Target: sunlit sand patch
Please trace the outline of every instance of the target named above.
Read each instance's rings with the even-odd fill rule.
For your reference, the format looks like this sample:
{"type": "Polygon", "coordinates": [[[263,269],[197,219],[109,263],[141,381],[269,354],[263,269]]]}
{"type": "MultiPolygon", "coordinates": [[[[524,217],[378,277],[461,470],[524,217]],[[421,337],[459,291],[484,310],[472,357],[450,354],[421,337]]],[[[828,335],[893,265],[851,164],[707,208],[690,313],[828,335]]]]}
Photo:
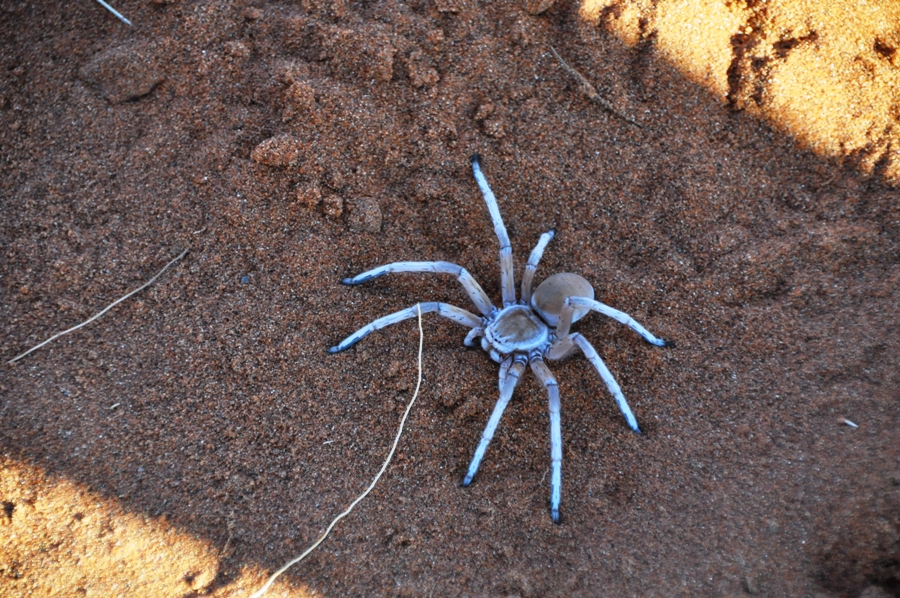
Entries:
{"type": "Polygon", "coordinates": [[[690,79],[710,89],[717,97],[724,100],[728,92],[728,70],[732,57],[732,37],[743,30],[750,13],[736,3],[729,3],[719,0],[664,0],[660,2],[645,0],[584,0],[580,12],[582,17],[591,22],[602,21],[628,45],[633,46],[655,33],[655,43],[662,55],[678,65],[690,79]]]}
{"type": "Polygon", "coordinates": [[[869,173],[880,159],[884,162],[885,176],[900,182],[900,67],[900,3],[892,2],[791,2],[781,2],[772,7],[772,21],[781,24],[790,45],[795,40],[817,36],[816,43],[801,43],[787,52],[786,58],[771,70],[769,86],[770,98],[765,108],[767,112],[776,115],[777,121],[817,152],[825,155],[860,154],[860,165],[869,173]]]}
{"type": "Polygon", "coordinates": [[[653,36],[659,52],[690,79],[706,87],[715,97],[739,110],[751,112],[796,138],[802,145],[823,156],[849,160],[865,173],[877,172],[892,184],[900,183],[900,0],[861,2],[850,0],[822,2],[815,0],[775,0],[752,4],[711,0],[584,0],[580,13],[585,20],[604,24],[630,46],[653,36]]]}
{"type": "MultiPolygon", "coordinates": [[[[128,513],[115,501],[92,492],[80,484],[46,475],[40,468],[0,457],[0,596],[90,596],[177,597],[199,594],[217,597],[247,596],[267,579],[266,571],[256,566],[243,567],[235,578],[217,582],[222,546],[217,546],[179,530],[164,520],[128,513]]],[[[314,594],[280,580],[268,593],[268,597],[303,598],[314,594]]]]}

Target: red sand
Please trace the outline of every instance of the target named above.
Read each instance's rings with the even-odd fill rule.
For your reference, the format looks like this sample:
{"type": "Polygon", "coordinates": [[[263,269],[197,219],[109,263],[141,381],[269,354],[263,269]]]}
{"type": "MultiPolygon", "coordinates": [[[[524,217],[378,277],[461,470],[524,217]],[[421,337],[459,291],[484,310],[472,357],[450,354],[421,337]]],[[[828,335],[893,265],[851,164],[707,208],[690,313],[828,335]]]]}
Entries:
{"type": "MultiPolygon", "coordinates": [[[[0,223],[0,347],[6,359],[87,317],[141,283],[187,246],[190,254],[150,288],[99,320],[1,371],[0,595],[246,596],[268,572],[303,550],[365,486],[380,466],[415,382],[416,328],[412,321],[378,332],[344,354],[324,350],[366,322],[421,300],[445,300],[469,308],[466,296],[453,280],[406,275],[346,288],[340,278],[392,260],[439,259],[462,264],[499,300],[497,242],[466,158],[479,151],[509,229],[519,270],[541,232],[558,228],[537,273],[579,272],[594,284],[598,299],[627,312],[678,348],[657,349],[596,313],[577,324],[615,373],[646,434],[631,434],[599,377],[581,357],[553,364],[563,399],[563,524],[552,525],[547,508],[549,452],[545,393],[529,374],[520,386],[471,488],[458,487],[497,395],[497,368],[484,353],[463,348],[464,329],[432,316],[426,319],[424,387],[393,466],[373,493],[274,595],[369,596],[900,596],[900,413],[898,325],[900,197],[894,187],[894,126],[861,150],[827,134],[858,130],[864,108],[825,128],[821,154],[815,139],[787,136],[801,116],[789,97],[753,95],[754,56],[766,55],[773,73],[796,48],[826,47],[827,36],[779,46],[778,35],[754,36],[768,24],[752,2],[748,37],[723,36],[733,57],[706,54],[727,97],[670,61],[678,46],[662,28],[667,20],[638,4],[609,2],[587,16],[573,3],[498,3],[455,0],[355,3],[341,1],[118,3],[136,27],[127,28],[89,0],[65,3],[6,3],[0,10],[0,190],[4,217],[0,223]],[[623,112],[644,124],[640,129],[592,104],[550,53],[551,45],[623,112]],[[788,122],[772,116],[789,104],[788,122]]],[[[867,45],[896,74],[897,39],[882,36],[867,45]]]]}

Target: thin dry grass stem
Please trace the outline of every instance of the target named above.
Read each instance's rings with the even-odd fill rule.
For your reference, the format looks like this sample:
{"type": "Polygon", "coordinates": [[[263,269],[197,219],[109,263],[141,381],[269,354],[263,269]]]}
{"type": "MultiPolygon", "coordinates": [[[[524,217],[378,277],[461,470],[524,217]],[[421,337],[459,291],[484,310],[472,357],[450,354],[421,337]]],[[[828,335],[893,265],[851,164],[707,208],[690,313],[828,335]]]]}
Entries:
{"type": "Polygon", "coordinates": [[[294,565],[300,562],[324,541],[338,521],[350,513],[358,503],[366,497],[374,487],[387,468],[397,447],[408,416],[418,396],[422,380],[422,366],[423,344],[424,335],[422,325],[422,316],[420,304],[417,303],[419,335],[418,360],[418,376],[415,391],[404,413],[392,446],[386,459],[380,470],[366,489],[359,497],[355,499],[345,511],[341,513],[333,520],[319,539],[301,554],[287,563],[270,577],[264,586],[254,593],[250,598],[261,598],[268,590],[278,577],[294,565]]]}
{"type": "Polygon", "coordinates": [[[101,311],[87,320],[71,328],[57,334],[8,361],[5,365],[10,365],[51,342],[61,337],[87,325],[99,318],[112,308],[151,285],[171,266],[183,258],[188,253],[189,249],[185,249],[182,253],[168,263],[154,276],[150,280],[140,287],[123,296],[107,306],[101,311]]]}
{"type": "Polygon", "coordinates": [[[567,63],[551,45],[551,50],[565,71],[578,80],[581,86],[581,90],[589,100],[597,104],[617,117],[639,128],[644,128],[632,117],[624,114],[620,112],[607,100],[600,95],[592,84],[582,75],[567,63]]]}
{"type": "Polygon", "coordinates": [[[96,0],[100,4],[115,16],[127,25],[132,26],[131,22],[116,10],[113,7],[103,0],[96,0]]]}

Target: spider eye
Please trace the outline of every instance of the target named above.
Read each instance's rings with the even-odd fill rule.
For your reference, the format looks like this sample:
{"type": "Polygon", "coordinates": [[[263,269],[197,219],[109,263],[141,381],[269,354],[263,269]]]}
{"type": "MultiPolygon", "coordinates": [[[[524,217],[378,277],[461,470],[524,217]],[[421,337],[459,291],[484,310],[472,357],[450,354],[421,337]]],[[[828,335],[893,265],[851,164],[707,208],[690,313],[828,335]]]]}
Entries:
{"type": "MultiPolygon", "coordinates": [[[[594,290],[588,281],[580,275],[572,273],[558,273],[544,280],[536,289],[531,300],[532,306],[550,326],[557,326],[564,301],[570,297],[585,297],[594,300],[594,290]]],[[[576,308],[573,317],[573,323],[586,315],[590,310],[586,308],[576,308]]]]}

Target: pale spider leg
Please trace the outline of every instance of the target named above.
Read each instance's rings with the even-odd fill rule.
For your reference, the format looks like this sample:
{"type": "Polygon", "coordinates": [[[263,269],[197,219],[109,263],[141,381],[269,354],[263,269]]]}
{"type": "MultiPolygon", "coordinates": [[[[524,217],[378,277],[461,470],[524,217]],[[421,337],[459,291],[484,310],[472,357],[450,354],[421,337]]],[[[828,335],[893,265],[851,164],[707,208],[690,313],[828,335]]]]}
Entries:
{"type": "Polygon", "coordinates": [[[605,364],[591,344],[578,332],[555,342],[546,352],[547,359],[560,359],[573,351],[573,344],[578,346],[587,359],[591,362],[602,378],[613,396],[629,427],[637,433],[641,433],[637,421],[626,400],[619,385],[605,364]]]}
{"type": "Polygon", "coordinates": [[[622,312],[597,301],[584,297],[568,297],[564,303],[556,330],[557,338],[563,338],[568,335],[576,307],[581,307],[596,311],[626,325],[642,336],[644,340],[653,345],[662,347],[673,346],[671,342],[656,337],[630,316],[622,312]]]}
{"type": "Polygon", "coordinates": [[[559,510],[561,498],[561,472],[562,450],[560,400],[557,382],[551,371],[539,356],[535,356],[531,360],[530,364],[533,371],[547,389],[550,424],[551,468],[551,492],[550,501],[551,517],[555,524],[560,522],[559,510]]]}
{"type": "MultiPolygon", "coordinates": [[[[329,353],[336,353],[348,349],[370,333],[405,320],[417,317],[417,310],[414,306],[377,319],[358,330],[346,338],[337,345],[328,349],[329,353]]],[[[475,315],[461,308],[444,303],[436,302],[426,302],[420,304],[422,314],[436,312],[441,316],[449,319],[457,323],[472,328],[482,326],[482,319],[475,315]]]]}
{"type": "Polygon", "coordinates": [[[571,354],[576,348],[573,338],[574,335],[570,335],[553,343],[545,352],[545,358],[554,361],[563,359],[571,354]]]}
{"type": "Polygon", "coordinates": [[[512,250],[507,231],[502,219],[497,201],[489,186],[487,181],[480,168],[480,157],[477,153],[469,157],[475,178],[489,210],[493,225],[500,244],[501,288],[503,303],[505,307],[516,303],[512,250]]]}
{"type": "Polygon", "coordinates": [[[358,285],[389,273],[431,273],[450,274],[456,276],[475,305],[483,315],[489,315],[495,310],[488,297],[482,288],[467,270],[455,264],[443,261],[434,261],[432,262],[397,262],[377,267],[350,278],[343,279],[342,283],[348,285],[358,285]]]}
{"type": "Polygon", "coordinates": [[[474,454],[466,475],[462,483],[464,487],[469,485],[476,474],[490,442],[506,407],[512,396],[515,387],[525,367],[526,357],[522,355],[517,355],[507,373],[502,387],[500,391],[500,395],[484,431],[479,444],[474,454]]]}
{"type": "Polygon", "coordinates": [[[468,333],[463,342],[466,347],[475,347],[479,346],[475,341],[479,336],[483,336],[484,332],[484,328],[480,326],[475,328],[474,328],[468,333]]]}
{"type": "Polygon", "coordinates": [[[542,234],[537,244],[530,255],[523,276],[521,288],[521,301],[526,305],[530,304],[532,293],[532,285],[536,268],[549,241],[553,239],[555,235],[555,229],[552,229],[546,233],[542,234]]]}
{"type": "Polygon", "coordinates": [[[499,371],[498,386],[499,390],[502,391],[504,383],[506,379],[509,369],[512,364],[513,359],[513,355],[509,355],[500,365],[499,371]]]}

